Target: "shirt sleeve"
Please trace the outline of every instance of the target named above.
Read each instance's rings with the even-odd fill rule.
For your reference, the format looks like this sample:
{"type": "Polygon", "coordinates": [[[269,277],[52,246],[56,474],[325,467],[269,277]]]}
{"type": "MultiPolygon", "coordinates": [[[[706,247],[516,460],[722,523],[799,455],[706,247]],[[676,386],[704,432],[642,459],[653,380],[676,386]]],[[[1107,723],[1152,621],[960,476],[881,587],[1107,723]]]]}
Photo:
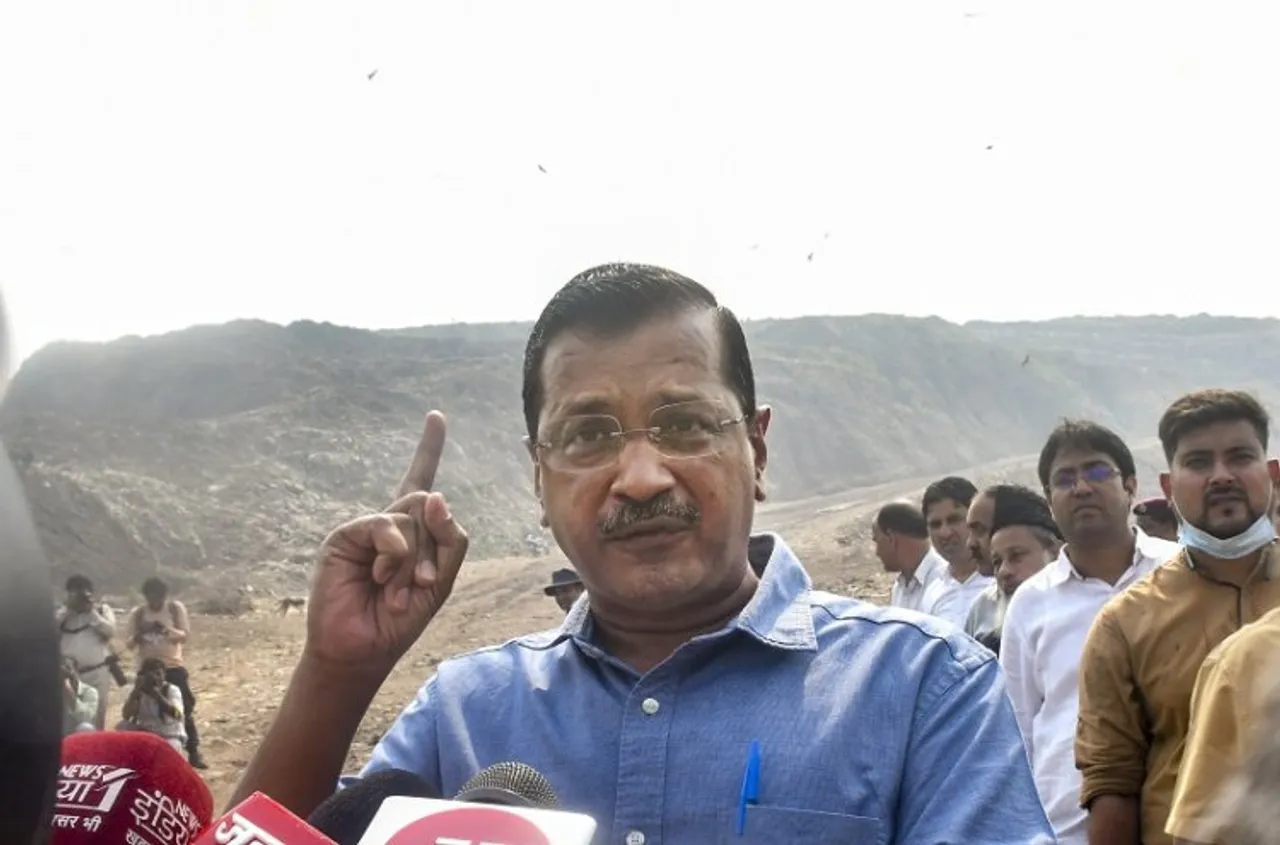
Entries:
{"type": "Polygon", "coordinates": [[[1206,827],[1211,824],[1220,791],[1237,772],[1244,758],[1241,728],[1251,723],[1249,690],[1241,686],[1228,663],[1210,658],[1202,666],[1198,674],[1192,698],[1190,726],[1166,830],[1170,836],[1193,841],[1211,841],[1215,838],[1206,827]]]}
{"type": "Polygon", "coordinates": [[[80,683],[74,710],[74,716],[77,728],[82,724],[92,724],[96,717],[99,697],[96,689],[88,684],[80,683]]]}
{"type": "Polygon", "coordinates": [[[985,603],[981,596],[971,606],[968,612],[963,628],[966,634],[974,638],[977,634],[981,620],[981,612],[985,603]]]}
{"type": "Polygon", "coordinates": [[[105,640],[109,640],[115,635],[116,621],[114,612],[108,604],[101,604],[92,614],[92,624],[96,632],[105,640]]]}
{"type": "Polygon", "coordinates": [[[169,637],[172,642],[181,643],[186,641],[190,628],[188,612],[183,603],[175,600],[173,603],[173,608],[172,617],[174,633],[169,637]]]}
{"type": "Polygon", "coordinates": [[[1035,658],[1024,622],[1030,612],[1025,601],[1018,601],[1019,594],[1015,593],[1014,599],[1009,606],[1004,621],[999,662],[1004,672],[1010,700],[1029,758],[1034,760],[1033,731],[1034,720],[1045,702],[1034,663],[1035,658]]]}
{"type": "Polygon", "coordinates": [[[1103,608],[1091,627],[1080,659],[1079,680],[1079,710],[1075,743],[1075,763],[1082,776],[1080,805],[1086,809],[1095,798],[1104,795],[1136,797],[1141,794],[1149,745],[1144,727],[1145,715],[1142,711],[1127,641],[1108,605],[1103,608]]]}
{"type": "Polygon", "coordinates": [[[967,842],[997,845],[1051,845],[1057,841],[1043,809],[998,663],[990,654],[975,666],[953,665],[953,671],[934,671],[917,699],[896,816],[896,845],[936,845],[943,842],[967,842]]]}
{"type": "MultiPolygon", "coordinates": [[[[420,689],[414,700],[404,709],[389,730],[376,745],[368,762],[358,776],[362,777],[377,771],[389,769],[399,769],[416,774],[438,791],[442,789],[437,728],[437,703],[438,697],[437,676],[433,676],[420,689]]],[[[343,778],[342,786],[350,785],[352,778],[343,778]]]]}
{"type": "Polygon", "coordinates": [[[178,714],[176,718],[171,719],[171,721],[182,721],[185,717],[182,695],[177,686],[169,683],[166,695],[169,704],[175,708],[178,714]]]}

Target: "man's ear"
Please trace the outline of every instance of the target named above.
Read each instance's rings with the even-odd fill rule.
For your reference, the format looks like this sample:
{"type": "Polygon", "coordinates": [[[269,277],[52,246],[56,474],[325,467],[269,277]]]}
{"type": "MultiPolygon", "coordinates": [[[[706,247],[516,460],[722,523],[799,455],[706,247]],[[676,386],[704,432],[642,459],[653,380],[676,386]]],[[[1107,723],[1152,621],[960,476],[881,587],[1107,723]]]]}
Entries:
{"type": "Polygon", "coordinates": [[[543,495],[541,475],[541,466],[537,454],[537,445],[527,435],[523,440],[532,462],[534,492],[539,504],[540,518],[540,526],[549,527],[543,495]]]}
{"type": "Polygon", "coordinates": [[[767,464],[768,452],[765,437],[771,421],[772,409],[767,405],[760,405],[752,418],[748,420],[748,438],[753,451],[753,460],[755,480],[754,484],[755,488],[754,493],[756,501],[763,502],[767,497],[764,477],[767,464]]]}
{"type": "Polygon", "coordinates": [[[1130,502],[1131,507],[1136,496],[1138,487],[1138,482],[1136,476],[1132,476],[1122,479],[1122,486],[1128,495],[1130,502]]]}
{"type": "Polygon", "coordinates": [[[1173,499],[1171,493],[1171,473],[1164,471],[1159,474],[1159,481],[1162,492],[1166,499],[1172,503],[1173,499]]]}

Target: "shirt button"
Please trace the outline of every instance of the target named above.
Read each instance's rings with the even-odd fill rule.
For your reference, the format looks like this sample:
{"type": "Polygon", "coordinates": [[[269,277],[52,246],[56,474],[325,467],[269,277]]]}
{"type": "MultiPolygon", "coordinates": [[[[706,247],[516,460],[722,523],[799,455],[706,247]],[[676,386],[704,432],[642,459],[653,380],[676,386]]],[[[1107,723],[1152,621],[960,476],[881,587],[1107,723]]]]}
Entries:
{"type": "MultiPolygon", "coordinates": [[[[627,845],[642,845],[645,841],[645,837],[643,833],[637,830],[632,830],[626,834],[625,841],[627,845]]],[[[650,698],[646,703],[653,700],[650,698]]]]}
{"type": "MultiPolygon", "coordinates": [[[[648,715],[654,715],[660,708],[659,702],[653,698],[647,698],[641,703],[641,708],[644,713],[648,715]]],[[[643,835],[635,832],[639,839],[633,842],[629,834],[628,838],[628,845],[642,845],[643,841],[643,835]]]]}

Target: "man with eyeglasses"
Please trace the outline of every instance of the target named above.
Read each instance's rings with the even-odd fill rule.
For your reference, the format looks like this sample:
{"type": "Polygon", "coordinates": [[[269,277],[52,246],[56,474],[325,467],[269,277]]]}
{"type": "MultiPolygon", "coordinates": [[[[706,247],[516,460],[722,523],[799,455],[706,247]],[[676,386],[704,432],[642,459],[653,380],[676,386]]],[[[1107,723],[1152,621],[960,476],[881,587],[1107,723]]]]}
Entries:
{"type": "MultiPolygon", "coordinates": [[[[558,291],[535,324],[526,350],[523,397],[534,484],[543,519],[587,589],[558,628],[444,661],[375,749],[365,772],[408,769],[448,796],[486,765],[518,759],[547,775],[565,809],[588,813],[598,822],[598,843],[824,842],[935,843],[953,841],[1031,845],[1052,842],[995,658],[963,633],[921,615],[818,592],[781,536],[751,533],[755,504],[764,498],[770,408],[757,402],[751,359],[740,323],[704,286],[662,268],[618,263],[587,270],[558,291]],[[744,771],[759,780],[760,795],[743,791],[744,771]]],[[[286,701],[237,791],[262,790],[304,816],[330,790],[369,699],[447,596],[466,542],[436,493],[411,493],[390,513],[354,520],[326,540],[312,595],[305,652],[286,701]]],[[[429,481],[443,444],[438,422],[430,423],[418,466],[429,481]]]]}
{"type": "Polygon", "coordinates": [[[1242,391],[1211,389],[1193,392],[1173,401],[1162,417],[1157,430],[1169,467],[1159,482],[1179,517],[1180,551],[1102,609],[1090,629],[1081,662],[1079,715],[1075,747],[1076,765],[1083,775],[1080,803],[1089,810],[1090,845],[1165,845],[1179,838],[1190,841],[1214,807],[1216,779],[1200,780],[1200,788],[1180,795],[1178,815],[1170,814],[1176,784],[1195,773],[1181,769],[1196,676],[1210,651],[1231,634],[1280,605],[1280,578],[1275,577],[1273,551],[1276,534],[1270,516],[1274,485],[1280,474],[1280,465],[1266,456],[1270,417],[1257,400],[1242,391]]]}
{"type": "Polygon", "coordinates": [[[1092,621],[1106,603],[1178,552],[1178,546],[1129,527],[1129,512],[1137,486],[1136,467],[1131,451],[1116,433],[1093,421],[1064,421],[1050,434],[1040,454],[1037,471],[1056,525],[1066,542],[1053,562],[1025,581],[1011,598],[1004,617],[1000,660],[1008,679],[1010,697],[1020,723],[1040,795],[1060,844],[1081,845],[1088,842],[1087,817],[1079,802],[1080,780],[1073,757],[1078,707],[1077,679],[1085,641],[1092,621]]]}

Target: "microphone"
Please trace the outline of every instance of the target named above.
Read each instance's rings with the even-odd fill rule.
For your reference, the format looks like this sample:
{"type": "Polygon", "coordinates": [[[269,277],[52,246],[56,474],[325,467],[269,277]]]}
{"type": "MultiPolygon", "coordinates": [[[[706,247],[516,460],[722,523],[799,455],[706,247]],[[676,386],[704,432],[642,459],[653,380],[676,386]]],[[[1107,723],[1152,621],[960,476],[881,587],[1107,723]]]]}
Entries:
{"type": "MultiPolygon", "coordinates": [[[[47,827],[54,800],[62,735],[62,705],[58,634],[53,618],[54,599],[50,584],[50,571],[20,478],[9,460],[7,448],[0,444],[0,584],[0,725],[0,842],[28,842],[47,827]]],[[[4,304],[0,298],[0,398],[9,383],[9,326],[4,304]]]]}
{"type": "Polygon", "coordinates": [[[391,795],[384,800],[358,845],[591,845],[597,824],[590,816],[557,810],[558,799],[551,785],[543,775],[524,763],[504,762],[485,768],[465,784],[452,801],[391,795]]]}
{"type": "Polygon", "coordinates": [[[121,843],[188,843],[207,826],[212,816],[213,800],[209,788],[178,751],[161,738],[146,732],[81,732],[64,738],[51,827],[51,845],[117,845],[121,843]]]}
{"type": "Polygon", "coordinates": [[[306,820],[309,824],[339,845],[358,845],[363,834],[367,831],[383,802],[392,796],[438,799],[442,797],[431,785],[413,773],[398,769],[388,769],[371,773],[350,786],[335,793],[318,806],[306,820]]]}
{"type": "Polygon", "coordinates": [[[255,792],[235,806],[210,826],[192,845],[334,845],[334,841],[321,833],[262,792],[255,792]]]}

